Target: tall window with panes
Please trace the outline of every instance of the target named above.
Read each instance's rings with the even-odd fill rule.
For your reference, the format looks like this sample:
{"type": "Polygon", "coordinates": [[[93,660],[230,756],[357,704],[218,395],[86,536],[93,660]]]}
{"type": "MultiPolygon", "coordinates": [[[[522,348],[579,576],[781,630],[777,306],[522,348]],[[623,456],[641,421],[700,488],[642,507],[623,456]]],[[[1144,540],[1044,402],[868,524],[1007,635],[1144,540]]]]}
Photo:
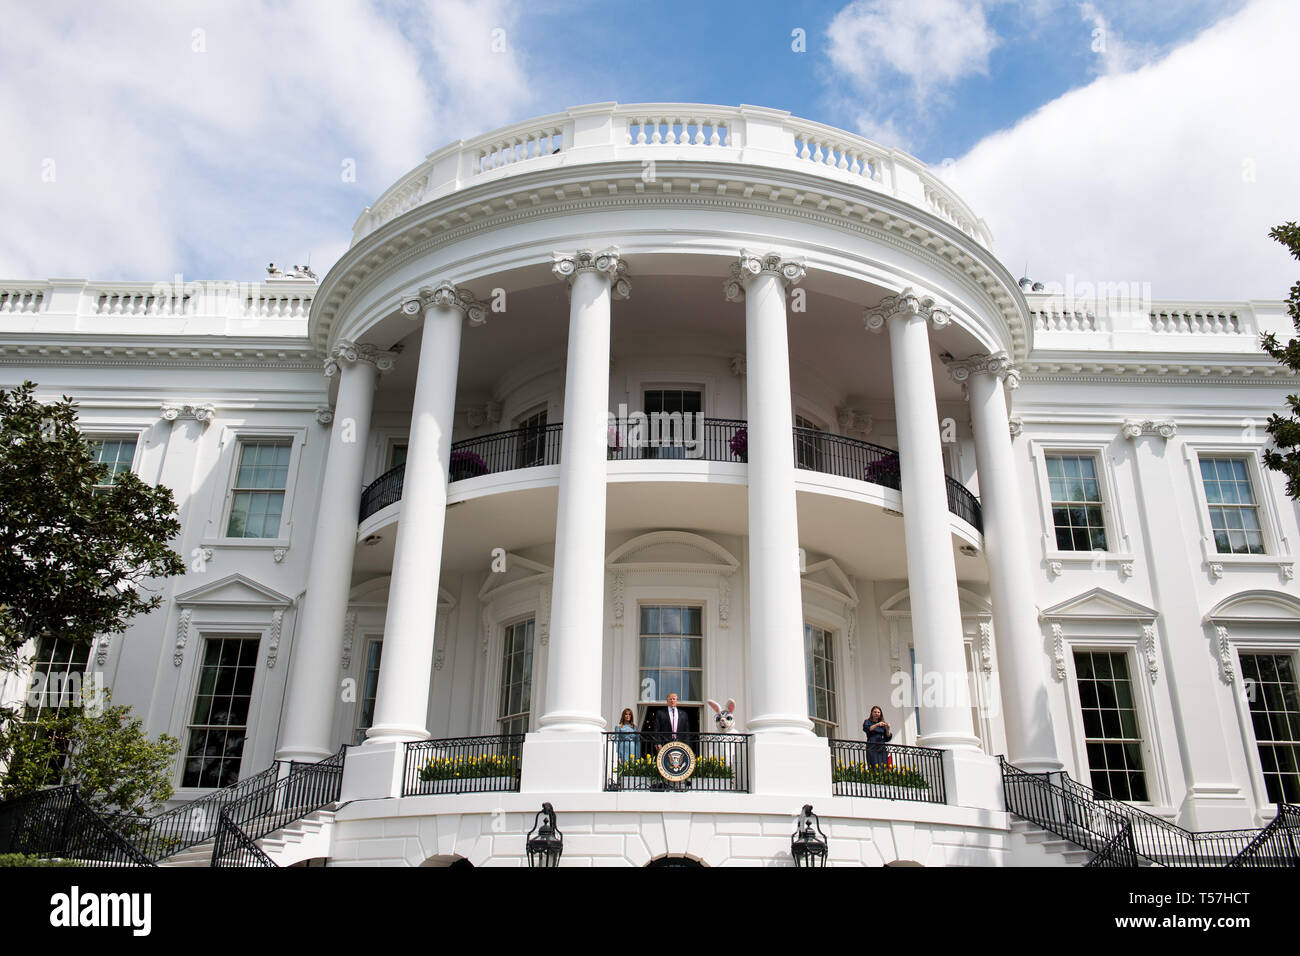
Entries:
{"type": "Polygon", "coordinates": [[[832,633],[822,628],[805,623],[804,634],[808,712],[817,736],[834,738],[838,719],[838,713],[832,633]]]}
{"type": "Polygon", "coordinates": [[[136,452],[137,442],[135,438],[119,438],[115,439],[97,439],[89,441],[96,463],[108,465],[108,473],[100,483],[96,485],[96,491],[110,487],[115,483],[119,475],[130,471],[136,452]]]}
{"type": "Polygon", "coordinates": [[[526,734],[529,728],[531,704],[531,686],[535,619],[529,619],[506,627],[505,632],[498,715],[499,733],[505,735],[526,734]]]}
{"type": "Polygon", "coordinates": [[[1242,675],[1267,795],[1270,802],[1300,804],[1300,688],[1297,684],[1295,654],[1257,652],[1240,654],[1242,675]]]}
{"type": "Polygon", "coordinates": [[[259,642],[257,637],[231,636],[205,636],[203,658],[189,727],[182,787],[220,788],[238,781],[247,736],[259,642]]]}
{"type": "Polygon", "coordinates": [[[702,608],[677,605],[654,605],[640,607],[640,684],[642,701],[664,702],[669,694],[677,694],[681,704],[703,704],[702,655],[702,608]]]}
{"type": "Polygon", "coordinates": [[[649,419],[651,434],[642,437],[646,440],[653,440],[655,436],[655,421],[659,422],[657,436],[660,443],[658,447],[651,446],[643,449],[643,457],[659,459],[677,459],[687,457],[686,439],[688,434],[693,441],[701,441],[704,435],[695,432],[695,416],[702,412],[703,402],[702,392],[698,389],[688,388],[659,388],[644,391],[644,410],[649,419]]]}
{"type": "Polygon", "coordinates": [[[1242,554],[1264,554],[1265,549],[1256,500],[1245,459],[1226,457],[1201,457],[1200,462],[1201,475],[1216,549],[1219,553],[1242,554]]]}
{"type": "Polygon", "coordinates": [[[245,440],[240,442],[238,463],[234,485],[231,495],[231,507],[226,536],[234,538],[278,538],[284,502],[291,448],[290,440],[245,440]]]}
{"type": "Polygon", "coordinates": [[[1121,652],[1081,651],[1074,654],[1086,749],[1092,787],[1105,798],[1129,801],[1147,801],[1148,795],[1142,752],[1143,744],[1126,653],[1121,652]]]}
{"type": "Polygon", "coordinates": [[[1051,509],[1057,548],[1064,551],[1108,550],[1100,483],[1098,479],[1096,460],[1091,455],[1071,454],[1048,454],[1046,458],[1051,500],[1051,509]]]}

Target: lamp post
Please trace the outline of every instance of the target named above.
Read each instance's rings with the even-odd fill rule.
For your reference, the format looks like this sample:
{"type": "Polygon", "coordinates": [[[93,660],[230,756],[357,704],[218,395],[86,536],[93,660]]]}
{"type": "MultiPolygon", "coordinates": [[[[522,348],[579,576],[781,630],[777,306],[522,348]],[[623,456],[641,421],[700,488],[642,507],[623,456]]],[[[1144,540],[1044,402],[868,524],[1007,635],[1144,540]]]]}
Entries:
{"type": "Polygon", "coordinates": [[[812,804],[803,806],[801,815],[791,841],[791,854],[797,867],[825,867],[828,851],[828,841],[820,826],[818,817],[813,813],[812,804]]]}
{"type": "Polygon", "coordinates": [[[558,867],[563,850],[563,836],[556,824],[555,814],[552,806],[548,801],[542,804],[542,810],[536,815],[533,829],[529,832],[526,846],[529,867],[558,867]]]}

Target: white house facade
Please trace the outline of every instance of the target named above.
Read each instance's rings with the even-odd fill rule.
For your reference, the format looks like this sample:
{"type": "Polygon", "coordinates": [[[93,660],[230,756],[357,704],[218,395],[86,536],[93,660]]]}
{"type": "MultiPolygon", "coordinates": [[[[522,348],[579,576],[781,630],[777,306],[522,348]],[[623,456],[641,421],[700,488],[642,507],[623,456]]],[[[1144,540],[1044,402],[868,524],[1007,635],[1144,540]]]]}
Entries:
{"type": "MultiPolygon", "coordinates": [[[[440,148],[360,214],[349,250],[322,279],[273,277],[259,283],[42,281],[0,282],[0,386],[34,380],[42,397],[72,396],[100,457],[176,493],[187,574],[158,583],[163,607],[87,650],[41,641],[28,673],[7,675],[5,697],[21,703],[37,673],[96,671],[153,733],[179,737],[174,819],[193,801],[214,809],[270,788],[283,816],[251,810],[220,823],[278,865],[527,865],[526,841],[542,803],[553,806],[566,865],[789,865],[800,807],[813,805],[830,865],[1067,865],[1092,861],[1127,824],[1145,861],[1231,860],[1300,795],[1300,589],[1294,579],[1299,515],[1281,476],[1262,467],[1266,420],[1297,385],[1259,346],[1260,333],[1292,334],[1281,301],[1154,302],[1135,284],[1037,289],[998,262],[985,223],[919,160],[851,134],[767,108],[597,103],[440,148]],[[695,770],[680,781],[658,766],[669,693],[695,770]],[[878,705],[893,740],[868,742],[862,725],[878,705]],[[735,726],[721,734],[707,702],[735,701],[735,726]]],[[[212,826],[172,860],[211,856],[212,826]]]]}

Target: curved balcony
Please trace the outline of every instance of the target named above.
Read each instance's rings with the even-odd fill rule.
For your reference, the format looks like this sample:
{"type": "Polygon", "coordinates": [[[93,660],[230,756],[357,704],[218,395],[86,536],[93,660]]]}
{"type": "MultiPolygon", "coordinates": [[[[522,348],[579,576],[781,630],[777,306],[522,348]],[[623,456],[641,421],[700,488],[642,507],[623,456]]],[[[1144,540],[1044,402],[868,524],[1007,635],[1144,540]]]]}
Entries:
{"type": "Polygon", "coordinates": [[[986,225],[957,194],[915,157],[839,129],[793,116],[784,111],[750,106],[733,107],[697,104],[632,104],[600,103],[521,122],[437,150],[367,207],[354,226],[353,243],[409,210],[479,182],[554,167],[622,160],[650,161],[695,160],[753,164],[805,172],[887,194],[939,218],[987,249],[992,239],[986,225]]]}
{"type": "MultiPolygon", "coordinates": [[[[747,460],[747,421],[704,418],[701,434],[692,430],[647,436],[625,421],[609,429],[608,460],[702,460],[722,462],[743,462],[747,460]]],[[[451,446],[450,481],[454,481],[525,468],[559,464],[562,425],[557,423],[539,427],[523,427],[456,442],[451,446]]],[[[858,439],[797,427],[793,429],[793,448],[797,468],[859,480],[901,491],[899,459],[896,451],[858,439]]],[[[362,493],[359,520],[363,520],[403,498],[404,463],[376,478],[362,493]]],[[[946,477],[949,511],[983,533],[979,500],[957,480],[946,477]]]]}

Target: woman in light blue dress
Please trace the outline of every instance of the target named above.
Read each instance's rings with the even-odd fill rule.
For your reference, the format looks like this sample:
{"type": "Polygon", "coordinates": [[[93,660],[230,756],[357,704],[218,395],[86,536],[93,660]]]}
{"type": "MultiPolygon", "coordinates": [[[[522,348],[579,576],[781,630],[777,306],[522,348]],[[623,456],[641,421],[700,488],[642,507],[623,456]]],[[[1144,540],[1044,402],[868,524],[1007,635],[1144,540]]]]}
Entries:
{"type": "Polygon", "coordinates": [[[616,730],[616,766],[630,759],[634,759],[638,756],[637,752],[639,740],[639,734],[635,725],[633,711],[629,708],[625,708],[622,713],[619,724],[616,730]]]}

